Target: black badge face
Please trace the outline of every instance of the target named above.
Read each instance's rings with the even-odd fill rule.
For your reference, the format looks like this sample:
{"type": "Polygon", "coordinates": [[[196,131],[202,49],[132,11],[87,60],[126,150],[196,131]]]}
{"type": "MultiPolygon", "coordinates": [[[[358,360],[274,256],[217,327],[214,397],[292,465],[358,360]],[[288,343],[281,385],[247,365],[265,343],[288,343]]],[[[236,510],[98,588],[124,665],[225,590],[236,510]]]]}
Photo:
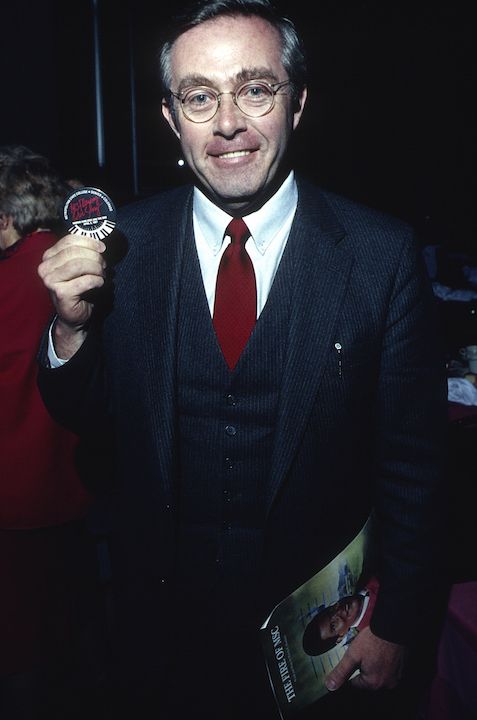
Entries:
{"type": "Polygon", "coordinates": [[[110,234],[115,227],[116,210],[110,198],[101,190],[91,187],[83,187],[76,190],[69,195],[65,203],[63,212],[64,218],[68,225],[68,233],[77,234],[96,239],[102,240],[110,234]]]}

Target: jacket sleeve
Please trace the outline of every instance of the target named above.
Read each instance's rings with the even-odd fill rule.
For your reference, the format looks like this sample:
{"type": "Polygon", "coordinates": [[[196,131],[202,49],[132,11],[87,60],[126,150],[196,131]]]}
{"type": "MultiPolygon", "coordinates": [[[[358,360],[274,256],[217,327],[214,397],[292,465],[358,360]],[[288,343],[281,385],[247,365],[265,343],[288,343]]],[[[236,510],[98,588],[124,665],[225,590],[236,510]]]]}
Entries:
{"type": "Polygon", "coordinates": [[[48,359],[48,341],[49,327],[45,332],[42,338],[38,355],[38,385],[43,401],[49,412],[56,421],[79,435],[101,428],[107,417],[106,396],[102,375],[100,345],[100,334],[97,328],[91,327],[83,344],[73,357],[61,367],[51,368],[48,359]]]}
{"type": "Polygon", "coordinates": [[[447,535],[446,504],[447,460],[447,391],[444,354],[442,350],[435,303],[419,249],[419,243],[404,243],[395,278],[383,340],[377,397],[376,430],[376,505],[380,554],[378,571],[380,588],[370,627],[379,636],[391,641],[406,643],[412,640],[440,590],[439,584],[445,576],[445,540],[447,535]]]}

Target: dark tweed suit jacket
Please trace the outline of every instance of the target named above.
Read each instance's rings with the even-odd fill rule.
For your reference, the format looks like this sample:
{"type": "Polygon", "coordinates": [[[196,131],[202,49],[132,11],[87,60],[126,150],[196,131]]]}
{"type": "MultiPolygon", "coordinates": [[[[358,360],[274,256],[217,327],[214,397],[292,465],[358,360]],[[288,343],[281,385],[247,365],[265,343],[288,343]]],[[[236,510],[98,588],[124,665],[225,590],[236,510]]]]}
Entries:
{"type": "MultiPolygon", "coordinates": [[[[331,559],[359,530],[372,507],[376,508],[378,523],[380,592],[372,620],[373,631],[388,640],[404,642],[411,636],[437,575],[440,559],[446,416],[446,383],[435,320],[432,294],[412,231],[406,224],[337,196],[318,190],[300,179],[298,208],[288,242],[299,250],[286,355],[269,479],[262,589],[255,588],[265,616],[277,602],[331,559]]],[[[192,189],[183,187],[140,202],[121,210],[119,227],[129,243],[126,255],[115,267],[114,300],[103,322],[93,323],[88,339],[76,356],[60,369],[48,369],[43,357],[39,386],[52,413],[62,422],[103,444],[112,418],[116,488],[113,534],[119,584],[137,626],[157,616],[161,594],[166,591],[174,556],[176,449],[175,362],[178,295],[185,239],[192,230],[192,189]]]]}

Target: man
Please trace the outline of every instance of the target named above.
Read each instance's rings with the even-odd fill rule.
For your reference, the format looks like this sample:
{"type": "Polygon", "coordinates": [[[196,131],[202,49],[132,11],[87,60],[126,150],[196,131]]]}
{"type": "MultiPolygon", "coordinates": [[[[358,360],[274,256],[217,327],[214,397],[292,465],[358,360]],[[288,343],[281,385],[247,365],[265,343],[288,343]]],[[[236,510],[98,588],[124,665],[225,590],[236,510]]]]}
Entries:
{"type": "Polygon", "coordinates": [[[292,23],[277,16],[266,0],[214,0],[200,4],[174,25],[162,50],[163,112],[195,177],[195,184],[148,199],[120,212],[119,226],[130,247],[116,268],[111,309],[101,313],[87,300],[105,284],[104,242],[67,236],[45,255],[39,271],[58,308],[47,357],[43,347],[41,389],[54,415],[85,436],[114,437],[112,455],[118,490],[114,497],[112,555],[119,651],[130,661],[126,683],[160,707],[170,705],[172,717],[277,717],[259,646],[258,628],[274,605],[322,567],[354,537],[375,504],[380,531],[380,594],[371,625],[353,642],[353,652],[328,679],[330,689],[339,688],[359,665],[361,673],[352,683],[369,688],[392,687],[398,682],[406,643],[431,581],[440,528],[441,457],[445,410],[445,377],[435,337],[432,299],[412,231],[404,224],[308,185],[289,170],[288,144],[302,117],[307,94],[303,50],[292,23]],[[230,220],[242,216],[248,228],[231,243],[230,220]],[[258,322],[250,333],[250,305],[258,322]],[[328,508],[340,506],[338,517],[328,508]]]}
{"type": "Polygon", "coordinates": [[[365,587],[351,595],[344,596],[331,605],[323,607],[316,613],[305,629],[303,636],[303,649],[309,655],[318,655],[327,652],[340,643],[349,643],[359,631],[368,626],[374,607],[377,591],[377,582],[375,578],[371,578],[365,587]]]}

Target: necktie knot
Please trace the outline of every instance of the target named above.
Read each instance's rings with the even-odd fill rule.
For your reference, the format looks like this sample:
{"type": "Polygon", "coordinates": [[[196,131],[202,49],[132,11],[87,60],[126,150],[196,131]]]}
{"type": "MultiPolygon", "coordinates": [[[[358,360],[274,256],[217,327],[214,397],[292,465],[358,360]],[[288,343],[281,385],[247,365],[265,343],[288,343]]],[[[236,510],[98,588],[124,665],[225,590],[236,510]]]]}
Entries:
{"type": "Polygon", "coordinates": [[[233,244],[237,244],[244,245],[246,241],[250,236],[250,232],[246,224],[242,218],[238,217],[232,219],[228,225],[226,229],[226,234],[230,236],[233,244]]]}

